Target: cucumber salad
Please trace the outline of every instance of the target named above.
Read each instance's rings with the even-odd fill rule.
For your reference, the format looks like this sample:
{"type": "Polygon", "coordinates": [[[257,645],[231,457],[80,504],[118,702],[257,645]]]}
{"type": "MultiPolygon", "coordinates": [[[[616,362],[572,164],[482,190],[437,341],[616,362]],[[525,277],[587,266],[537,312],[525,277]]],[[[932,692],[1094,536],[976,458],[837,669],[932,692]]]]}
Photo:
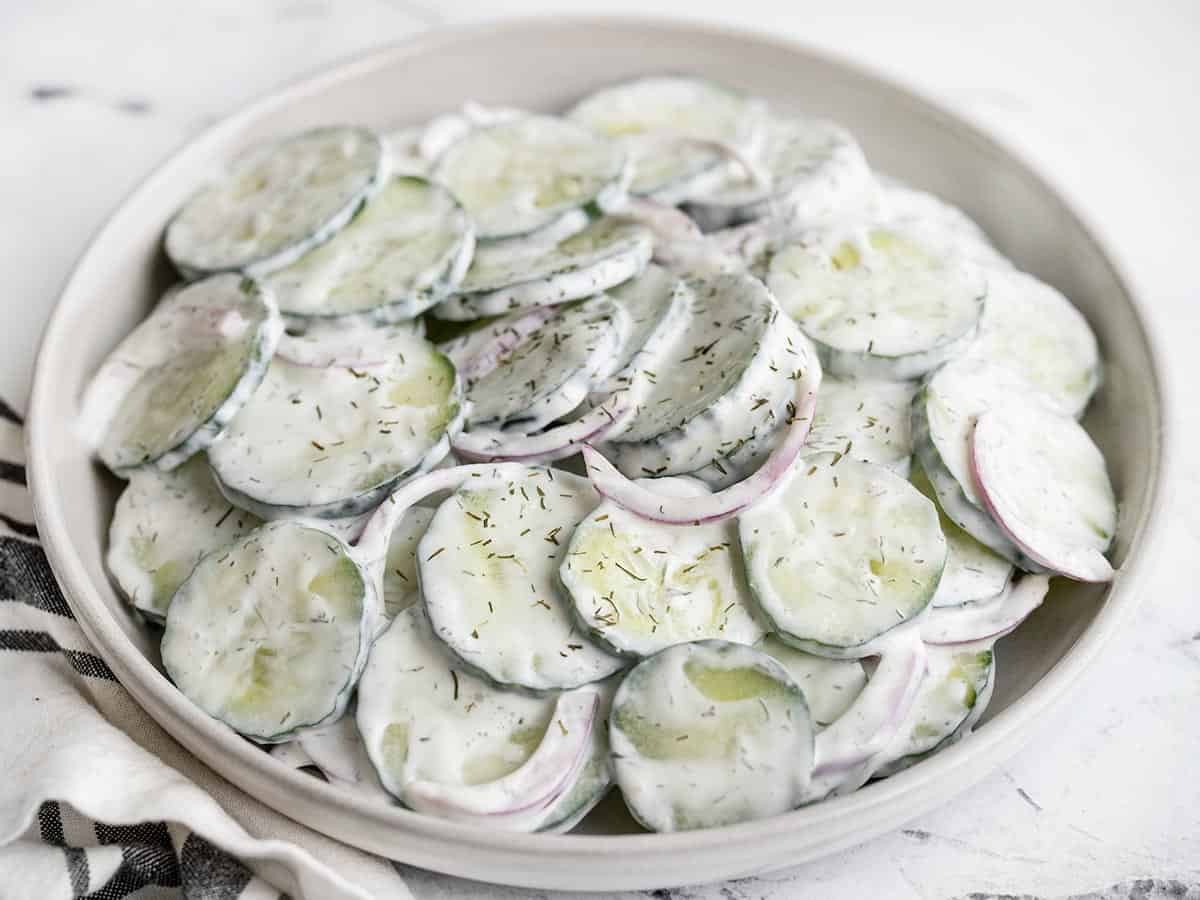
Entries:
{"type": "Polygon", "coordinates": [[[180,279],[101,366],[83,400],[82,426],[101,463],[126,482],[110,524],[107,568],[131,607],[161,633],[162,666],[183,695],[229,728],[345,791],[459,822],[512,831],[569,831],[615,785],[636,822],[656,832],[712,827],[779,814],[897,772],[967,735],[985,711],[997,677],[997,643],[1043,603],[1053,577],[1106,582],[1119,510],[1103,456],[1079,421],[1102,380],[1097,338],[1063,294],[1011,264],[961,210],[871,169],[854,137],[834,123],[785,112],[725,85],[666,75],[606,86],[556,115],[474,105],[389,134],[338,124],[264,143],[235,158],[166,224],[164,248],[180,279]]]}

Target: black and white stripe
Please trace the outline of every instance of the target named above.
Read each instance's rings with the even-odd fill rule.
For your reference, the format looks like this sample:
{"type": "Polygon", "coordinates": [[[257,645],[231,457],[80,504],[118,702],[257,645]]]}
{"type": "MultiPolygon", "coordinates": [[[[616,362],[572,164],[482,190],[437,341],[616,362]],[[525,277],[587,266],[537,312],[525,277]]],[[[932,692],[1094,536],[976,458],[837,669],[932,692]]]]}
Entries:
{"type": "Polygon", "coordinates": [[[37,533],[32,510],[32,504],[28,493],[22,432],[23,419],[13,407],[0,399],[0,536],[11,536],[26,540],[37,540],[37,533]]]}
{"type": "MultiPolygon", "coordinates": [[[[184,827],[157,822],[118,826],[90,819],[64,804],[51,800],[41,803],[35,823],[22,840],[34,840],[62,850],[63,887],[71,897],[86,900],[120,900],[156,887],[168,893],[151,892],[145,896],[177,896],[210,900],[240,900],[247,897],[279,896],[234,858],[184,827]]],[[[12,654],[42,665],[51,658],[84,684],[110,691],[123,691],[107,664],[89,649],[55,580],[39,543],[27,486],[21,415],[9,404],[0,399],[0,654],[12,654]]],[[[11,889],[27,897],[13,881],[19,874],[5,871],[0,877],[0,897],[11,889]]]]}

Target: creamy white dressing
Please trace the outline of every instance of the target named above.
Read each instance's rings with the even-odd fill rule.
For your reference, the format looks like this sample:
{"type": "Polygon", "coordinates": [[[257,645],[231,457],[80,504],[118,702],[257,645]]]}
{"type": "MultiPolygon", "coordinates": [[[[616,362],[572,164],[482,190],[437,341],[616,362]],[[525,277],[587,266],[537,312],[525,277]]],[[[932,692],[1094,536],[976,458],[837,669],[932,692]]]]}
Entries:
{"type": "Polygon", "coordinates": [[[614,206],[623,197],[632,171],[626,154],[611,143],[574,124],[544,116],[528,116],[473,131],[443,151],[434,170],[434,177],[448,187],[474,218],[480,238],[493,239],[525,234],[552,223],[564,212],[594,202],[602,206],[614,206]]]}
{"type": "Polygon", "coordinates": [[[916,412],[918,419],[924,418],[927,437],[942,464],[952,477],[968,501],[976,507],[983,507],[970,467],[970,436],[978,417],[989,409],[1011,402],[1038,404],[1036,390],[1025,377],[1015,370],[983,359],[967,357],[945,366],[932,376],[917,399],[916,412]]]}
{"type": "Polygon", "coordinates": [[[844,660],[827,658],[804,652],[785,643],[775,635],[769,635],[756,647],[782,665],[803,692],[815,725],[818,731],[832,724],[848,711],[868,682],[862,662],[856,659],[844,660]]]}
{"type": "Polygon", "coordinates": [[[660,266],[651,264],[640,274],[610,291],[609,297],[628,314],[630,330],[613,363],[613,376],[596,392],[598,396],[629,387],[635,382],[639,369],[649,368],[653,371],[659,360],[668,350],[675,334],[684,330],[686,318],[690,315],[689,292],[674,274],[660,266]]]}
{"type": "Polygon", "coordinates": [[[650,77],[600,90],[581,101],[568,114],[569,118],[624,145],[634,160],[634,176],[630,187],[631,193],[677,204],[715,185],[726,176],[722,165],[728,155],[712,145],[721,144],[749,153],[758,147],[765,131],[765,110],[762,102],[706,81],[682,77],[650,77]]]}
{"type": "Polygon", "coordinates": [[[815,416],[806,446],[814,451],[842,452],[854,459],[884,465],[902,476],[907,476],[912,454],[912,445],[910,425],[912,400],[917,388],[916,382],[827,378],[822,379],[815,416]]]}
{"type": "Polygon", "coordinates": [[[362,128],[337,127],[318,129],[254,148],[237,159],[219,180],[195,193],[167,227],[165,243],[168,255],[186,274],[238,269],[262,275],[288,265],[312,248],[329,239],[349,221],[368,195],[378,187],[385,173],[386,158],[381,141],[372,133],[362,128]]]}
{"type": "Polygon", "coordinates": [[[636,371],[631,379],[631,389],[638,405],[632,420],[604,448],[629,478],[693,473],[710,466],[723,475],[737,469],[751,452],[763,452],[755,438],[773,433],[793,416],[789,409],[797,380],[820,368],[808,342],[778,308],[760,282],[745,275],[729,275],[689,282],[690,302],[686,322],[653,365],[635,359],[636,371]]]}
{"type": "Polygon", "coordinates": [[[772,624],[796,645],[827,655],[870,656],[868,642],[918,615],[932,599],[948,554],[934,505],[907,482],[884,467],[826,453],[799,458],[783,486],[771,498],[740,516],[739,530],[751,587],[772,624]]]}
{"type": "Polygon", "coordinates": [[[1020,407],[1010,403],[990,410],[979,417],[972,435],[972,470],[989,511],[1024,553],[1043,567],[1084,581],[1106,581],[1112,579],[1113,569],[1104,556],[1115,537],[1118,509],[1103,455],[1082,426],[1066,415],[1031,406],[1020,407]]]}
{"type": "MultiPolygon", "coordinates": [[[[715,638],[745,644],[755,644],[765,633],[747,586],[735,522],[679,526],[648,522],[606,501],[576,527],[559,574],[573,601],[576,615],[589,630],[617,652],[644,657],[678,643],[715,638]]],[[[710,492],[702,483],[684,477],[653,480],[656,491],[682,497],[702,497],[710,492]]]]}
{"type": "MultiPolygon", "coordinates": [[[[962,529],[939,507],[939,521],[947,546],[946,564],[931,603],[932,607],[951,607],[988,600],[1000,594],[1007,586],[1013,571],[1013,565],[1007,559],[988,548],[962,529]]],[[[910,473],[910,482],[934,503],[938,502],[936,492],[922,469],[918,465],[910,473]]]]}
{"type": "Polygon", "coordinates": [[[149,466],[134,471],[117,503],[109,531],[106,565],[132,606],[158,622],[164,618],[172,597],[200,559],[206,554],[238,538],[262,523],[258,517],[233,506],[219,492],[203,455],[198,455],[168,473],[149,466]]]}
{"type": "Polygon", "coordinates": [[[214,442],[232,417],[246,404],[259,385],[283,330],[274,299],[256,283],[229,273],[169,291],[148,318],[120,343],[94,376],[84,396],[78,426],[83,437],[110,469],[117,473],[149,463],[170,470],[214,442]]]}
{"type": "MultiPolygon", "coordinates": [[[[441,646],[432,633],[422,610],[415,606],[400,613],[376,643],[359,685],[356,719],[366,750],[385,788],[404,802],[414,802],[409,792],[418,783],[432,783],[452,792],[454,787],[470,789],[509,777],[531,762],[551,728],[560,733],[568,724],[559,718],[556,697],[539,698],[498,689],[470,673],[441,646]]],[[[541,797],[511,797],[510,816],[494,815],[492,824],[506,828],[505,818],[516,818],[519,830],[532,830],[553,814],[556,797],[570,790],[584,760],[576,760],[571,772],[550,767],[535,774],[541,797]]],[[[588,735],[583,735],[583,754],[587,753],[588,735]]]]}
{"type": "Polygon", "coordinates": [[[293,768],[316,766],[328,782],[337,788],[347,790],[372,801],[392,805],[396,801],[384,788],[373,766],[357,729],[352,703],[345,715],[332,724],[308,731],[291,741],[274,745],[270,754],[293,768]]]}
{"type": "Polygon", "coordinates": [[[723,225],[770,217],[793,229],[807,230],[870,215],[879,205],[879,190],[860,147],[849,133],[830,121],[792,116],[769,121],[764,139],[751,157],[751,167],[736,167],[722,184],[693,198],[700,212],[723,225]]]}
{"type": "MultiPolygon", "coordinates": [[[[653,252],[653,242],[648,231],[637,224],[604,217],[587,228],[542,251],[518,250],[510,256],[510,247],[485,246],[478,251],[456,295],[438,307],[437,315],[442,318],[470,320],[528,307],[559,304],[592,296],[631,279],[641,272],[649,262],[653,252]]],[[[500,243],[507,245],[515,243],[514,239],[500,243]]]]}
{"type": "Polygon", "coordinates": [[[661,832],[711,827],[779,814],[799,805],[811,778],[814,727],[803,694],[781,665],[765,654],[747,645],[712,641],[674,646],[638,665],[618,688],[610,721],[615,776],[632,814],[648,827],[661,832]]]}
{"type": "Polygon", "coordinates": [[[569,688],[606,678],[627,664],[594,643],[572,614],[570,601],[558,578],[572,531],[601,501],[588,481],[561,471],[531,467],[518,479],[472,479],[440,505],[418,547],[420,580],[434,631],[463,662],[496,682],[541,691],[569,688]]]}
{"type": "Polygon", "coordinates": [[[773,257],[767,282],[785,311],[797,321],[806,334],[829,351],[829,368],[833,374],[915,378],[959,353],[976,334],[988,286],[981,270],[964,260],[940,254],[917,236],[894,229],[871,228],[860,241],[827,242],[821,237],[787,246],[773,257]]]}
{"type": "Polygon", "coordinates": [[[1054,288],[1027,274],[1015,271],[989,273],[989,294],[978,338],[966,353],[966,357],[1000,364],[1020,373],[1055,406],[1078,418],[1101,382],[1101,366],[1097,341],[1082,313],[1054,288]]]}
{"type": "Polygon", "coordinates": [[[628,314],[608,298],[602,295],[564,310],[522,340],[490,370],[467,384],[466,395],[470,405],[467,417],[468,429],[482,426],[509,427],[522,431],[534,431],[570,413],[584,401],[591,390],[611,373],[611,368],[630,326],[628,314]]]}
{"type": "Polygon", "coordinates": [[[163,665],[179,689],[202,709],[248,737],[263,742],[283,741],[303,729],[324,724],[341,715],[365,659],[378,600],[373,586],[339,538],[298,522],[278,522],[266,524],[204,558],[176,593],[168,609],[162,643],[163,665]]]}
{"type": "MultiPolygon", "coordinates": [[[[832,122],[767,114],[765,102],[693,78],[649,77],[597,91],[562,119],[477,104],[380,138],[361,128],[324,128],[253,149],[191,198],[167,228],[167,253],[186,277],[235,268],[263,278],[262,286],[231,273],[172,290],[104,365],[86,395],[80,426],[109,468],[130,479],[112,520],[107,566],[134,608],[166,621],[162,658],[180,690],[213,715],[259,742],[287,741],[276,753],[286,765],[316,764],[332,784],[438,816],[511,831],[571,830],[617,778],[632,814],[655,831],[707,827],[775,814],[897,771],[969,732],[995,685],[990,647],[1043,601],[1048,575],[1011,579],[1013,565],[1102,581],[1118,513],[1101,454],[1067,414],[1079,416],[1101,380],[1097,341],[1080,313],[1056,290],[1014,269],[962,210],[871,171],[855,140],[832,122]],[[638,490],[718,515],[703,484],[723,488],[752,475],[766,496],[714,524],[655,524],[651,506],[625,497],[641,519],[569,472],[511,464],[462,467],[448,452],[453,437],[463,458],[559,459],[594,441],[638,490]],[[783,480],[761,462],[788,435],[798,447],[799,382],[819,390],[806,452],[783,480]],[[429,308],[438,319],[482,322],[436,349],[422,339],[426,322],[446,336],[454,324],[418,317],[429,308]],[[364,665],[358,709],[341,718],[364,665]]],[[[581,468],[603,485],[602,457],[581,468]]]]}
{"type": "Polygon", "coordinates": [[[276,298],[283,314],[291,321],[304,326],[309,318],[336,319],[358,316],[387,323],[412,319],[445,297],[461,280],[474,251],[474,231],[464,210],[445,189],[419,178],[393,177],[346,227],[292,264],[269,275],[264,282],[276,298]]]}
{"type": "Polygon", "coordinates": [[[334,517],[358,513],[375,505],[390,485],[416,469],[434,464],[447,450],[446,435],[457,414],[459,386],[452,365],[426,342],[413,336],[389,364],[360,369],[335,367],[322,369],[296,365],[278,357],[272,361],[261,387],[210,452],[210,460],[224,492],[269,518],[287,514],[310,514],[334,517]]]}

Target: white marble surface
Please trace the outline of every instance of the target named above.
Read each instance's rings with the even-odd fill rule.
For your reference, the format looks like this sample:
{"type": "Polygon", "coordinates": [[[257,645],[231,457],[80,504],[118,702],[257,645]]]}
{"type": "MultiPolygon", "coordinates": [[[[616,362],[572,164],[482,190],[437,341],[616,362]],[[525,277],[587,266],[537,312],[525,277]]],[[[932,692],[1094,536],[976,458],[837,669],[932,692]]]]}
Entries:
{"type": "MultiPolygon", "coordinates": [[[[1200,84],[1200,6],[1190,0],[1101,9],[1101,4],[1016,1],[986,6],[944,0],[801,2],[676,0],[654,5],[654,12],[735,22],[786,34],[867,64],[940,99],[1011,143],[1053,179],[1104,233],[1147,302],[1177,392],[1171,420],[1176,457],[1169,518],[1139,614],[1083,683],[1076,699],[1030,748],[954,803],[876,841],[829,859],[770,877],[654,895],[703,900],[763,898],[945,898],[973,894],[1075,895],[1144,876],[1159,879],[1147,895],[1200,897],[1200,606],[1192,568],[1200,555],[1200,478],[1188,450],[1200,436],[1200,415],[1188,394],[1200,375],[1195,347],[1200,334],[1200,288],[1193,273],[1200,227],[1200,123],[1194,95],[1200,84]]],[[[247,98],[336,59],[435,24],[495,15],[583,8],[563,0],[108,0],[4,0],[0,5],[0,346],[0,395],[22,401],[40,327],[75,256],[124,194],[170,149],[247,98]]],[[[419,900],[534,896],[410,871],[410,882],[419,900]]],[[[609,0],[593,9],[647,12],[646,2],[609,0]]]]}

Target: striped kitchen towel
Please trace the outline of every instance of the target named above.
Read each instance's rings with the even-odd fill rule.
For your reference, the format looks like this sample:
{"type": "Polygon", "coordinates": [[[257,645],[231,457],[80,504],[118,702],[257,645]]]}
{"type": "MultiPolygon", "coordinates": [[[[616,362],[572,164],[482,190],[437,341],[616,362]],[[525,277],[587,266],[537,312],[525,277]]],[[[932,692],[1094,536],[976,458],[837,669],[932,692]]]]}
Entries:
{"type": "Polygon", "coordinates": [[[268,809],[211,772],[169,737],[130,697],[92,648],[73,617],[39,545],[26,480],[21,416],[0,400],[0,680],[4,693],[4,722],[0,738],[0,900],[56,900],[60,898],[230,900],[289,897],[299,900],[357,900],[412,897],[395,867],[311,831],[268,809]]]}

